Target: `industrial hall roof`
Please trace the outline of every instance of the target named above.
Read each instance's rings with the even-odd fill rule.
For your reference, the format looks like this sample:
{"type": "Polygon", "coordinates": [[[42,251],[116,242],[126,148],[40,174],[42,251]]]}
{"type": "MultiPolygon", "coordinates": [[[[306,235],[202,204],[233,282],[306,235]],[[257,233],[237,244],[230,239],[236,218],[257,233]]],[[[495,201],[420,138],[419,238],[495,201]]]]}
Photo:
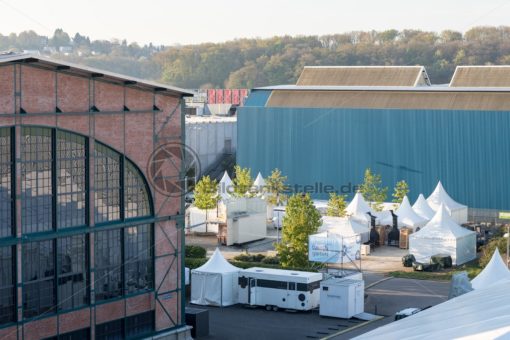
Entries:
{"type": "Polygon", "coordinates": [[[423,66],[407,66],[391,67],[387,66],[345,67],[305,67],[296,85],[283,85],[258,88],[253,91],[270,91],[265,107],[324,108],[353,108],[398,109],[463,110],[496,111],[510,111],[510,66],[485,67],[459,66],[450,85],[431,86],[426,72],[423,66]],[[483,72],[487,72],[488,76],[483,76],[483,72]]]}
{"type": "Polygon", "coordinates": [[[18,63],[31,65],[47,69],[57,70],[60,72],[91,78],[100,78],[103,80],[124,85],[128,85],[142,89],[156,91],[163,94],[167,93],[182,96],[193,96],[193,92],[187,90],[172,86],[128,76],[82,65],[67,62],[46,57],[38,56],[30,54],[9,53],[5,54],[0,54],[0,66],[18,63]]]}
{"type": "Polygon", "coordinates": [[[494,66],[459,66],[457,67],[450,83],[450,87],[510,87],[510,66],[506,65],[498,65],[494,66]]]}
{"type": "Polygon", "coordinates": [[[430,84],[425,68],[422,66],[305,66],[297,82],[297,86],[426,86],[430,84]]]}

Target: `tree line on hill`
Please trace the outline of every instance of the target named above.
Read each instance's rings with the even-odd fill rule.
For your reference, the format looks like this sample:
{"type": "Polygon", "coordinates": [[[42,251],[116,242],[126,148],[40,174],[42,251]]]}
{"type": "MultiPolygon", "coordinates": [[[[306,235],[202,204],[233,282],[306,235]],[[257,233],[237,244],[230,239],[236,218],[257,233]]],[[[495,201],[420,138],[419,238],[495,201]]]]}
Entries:
{"type": "Polygon", "coordinates": [[[0,51],[12,50],[19,51],[28,50],[55,55],[59,58],[137,77],[160,81],[187,88],[251,88],[259,86],[295,83],[304,65],[425,65],[433,84],[448,83],[457,65],[510,64],[510,26],[494,27],[475,27],[463,33],[446,29],[440,33],[417,30],[355,31],[346,33],[318,36],[283,36],[264,39],[241,39],[220,43],[207,43],[177,46],[156,46],[151,43],[142,46],[122,40],[93,40],[78,33],[72,37],[61,29],[57,29],[52,37],[42,36],[33,31],[26,31],[18,34],[0,35],[0,51]]]}

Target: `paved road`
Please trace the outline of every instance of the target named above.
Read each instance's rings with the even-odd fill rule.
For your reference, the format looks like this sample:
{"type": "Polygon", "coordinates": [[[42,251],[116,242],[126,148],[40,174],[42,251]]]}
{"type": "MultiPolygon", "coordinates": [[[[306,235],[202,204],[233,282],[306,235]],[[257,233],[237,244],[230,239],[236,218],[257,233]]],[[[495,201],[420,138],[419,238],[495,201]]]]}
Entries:
{"type": "MultiPolygon", "coordinates": [[[[317,311],[306,313],[291,313],[283,311],[273,312],[267,311],[261,308],[247,308],[240,306],[233,306],[224,308],[204,307],[210,310],[210,335],[200,339],[240,339],[244,340],[257,339],[269,340],[302,339],[318,339],[328,336],[332,336],[341,331],[360,324],[359,320],[348,320],[320,317],[317,311]]],[[[449,284],[440,282],[392,278],[378,283],[377,282],[385,277],[377,273],[365,273],[365,281],[367,286],[377,283],[366,291],[365,312],[374,313],[376,305],[378,314],[388,317],[335,337],[333,339],[347,339],[392,321],[395,312],[408,307],[424,307],[445,301],[448,294],[449,284]]]]}

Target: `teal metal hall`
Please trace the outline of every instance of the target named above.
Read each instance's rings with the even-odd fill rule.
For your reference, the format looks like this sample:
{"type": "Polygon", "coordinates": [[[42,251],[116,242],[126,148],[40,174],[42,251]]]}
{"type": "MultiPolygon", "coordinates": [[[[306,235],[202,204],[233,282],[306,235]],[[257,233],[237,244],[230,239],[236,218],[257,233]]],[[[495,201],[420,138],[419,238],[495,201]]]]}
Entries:
{"type": "Polygon", "coordinates": [[[368,168],[382,175],[383,184],[389,187],[389,196],[396,182],[403,179],[409,183],[410,191],[409,197],[413,202],[421,192],[427,197],[434,189],[439,179],[454,199],[472,208],[502,210],[510,208],[509,174],[510,170],[510,67],[458,67],[449,86],[431,86],[424,68],[418,67],[306,67],[296,85],[266,87],[253,90],[245,106],[238,111],[238,164],[266,176],[275,168],[279,168],[288,178],[288,184],[297,191],[309,191],[314,198],[327,199],[329,191],[334,190],[352,197],[357,185],[362,182],[364,170],[368,168]]]}

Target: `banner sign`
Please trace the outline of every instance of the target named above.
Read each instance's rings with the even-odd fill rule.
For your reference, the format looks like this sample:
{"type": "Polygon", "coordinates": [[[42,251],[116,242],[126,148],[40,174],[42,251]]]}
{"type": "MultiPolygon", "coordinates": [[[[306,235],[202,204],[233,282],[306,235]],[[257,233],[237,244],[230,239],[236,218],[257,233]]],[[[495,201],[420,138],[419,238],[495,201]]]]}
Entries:
{"type": "Polygon", "coordinates": [[[322,233],[309,236],[309,261],[328,263],[346,263],[360,259],[361,238],[360,235],[345,237],[335,234],[322,233]]]}
{"type": "Polygon", "coordinates": [[[510,219],[510,212],[499,212],[499,219],[510,219]]]}

